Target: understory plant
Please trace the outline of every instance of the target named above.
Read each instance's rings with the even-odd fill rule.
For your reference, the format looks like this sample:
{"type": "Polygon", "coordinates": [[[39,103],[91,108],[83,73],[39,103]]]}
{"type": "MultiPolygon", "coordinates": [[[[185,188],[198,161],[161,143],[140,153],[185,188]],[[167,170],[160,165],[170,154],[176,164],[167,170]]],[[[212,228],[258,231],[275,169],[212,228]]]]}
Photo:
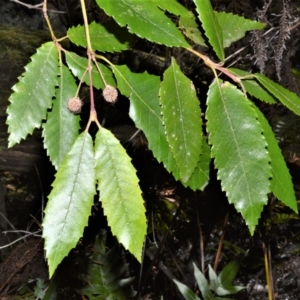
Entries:
{"type": "Polygon", "coordinates": [[[44,145],[51,161],[57,171],[48,200],[43,223],[43,235],[50,277],[63,259],[78,242],[88,221],[97,191],[109,226],[120,243],[140,261],[147,228],[144,203],[136,172],[126,151],[114,135],[100,124],[95,106],[94,89],[101,89],[105,100],[113,104],[121,93],[130,100],[130,116],[136,127],[144,133],[154,156],[174,178],[193,190],[203,190],[209,181],[209,165],[212,158],[222,187],[230,201],[242,215],[252,235],[271,192],[287,206],[297,212],[297,206],[291,177],[270,125],[258,107],[252,100],[257,99],[268,104],[281,103],[296,114],[300,115],[300,100],[298,96],[260,73],[253,73],[225,66],[225,48],[243,37],[247,31],[264,29],[265,24],[229,13],[214,11],[209,0],[194,0],[195,12],[190,11],[175,0],[162,1],[120,0],[96,0],[99,7],[110,17],[110,21],[104,24],[89,23],[84,0],[80,0],[84,24],[68,29],[66,38],[56,39],[47,15],[47,1],[44,0],[43,11],[53,39],[39,47],[14,87],[7,112],[8,116],[9,148],[18,143],[36,128],[42,127],[44,145]],[[197,92],[193,82],[184,74],[174,56],[162,77],[146,73],[135,73],[126,65],[115,65],[104,54],[129,50],[138,38],[164,46],[168,49],[179,48],[193,55],[196,61],[200,59],[204,62],[203,68],[211,68],[214,78],[209,86],[206,101],[207,111],[201,111],[197,92]],[[87,123],[80,129],[80,110],[83,103],[78,94],[83,83],[90,88],[90,115],[87,123]],[[86,56],[81,56],[64,48],[60,42],[67,38],[73,43],[86,49],[86,56]],[[211,58],[196,50],[195,45],[211,48],[211,58]],[[96,123],[98,130],[94,137],[89,132],[91,123],[96,123]]]}
{"type": "MultiPolygon", "coordinates": [[[[209,264],[209,282],[197,267],[194,263],[193,265],[194,269],[194,276],[203,299],[206,300],[229,300],[229,298],[224,298],[223,296],[235,294],[245,288],[241,286],[233,286],[232,283],[238,271],[240,265],[238,261],[234,260],[227,264],[223,269],[217,277],[215,272],[209,264]]],[[[179,290],[186,300],[201,300],[190,288],[174,279],[174,281],[179,290]]]]}

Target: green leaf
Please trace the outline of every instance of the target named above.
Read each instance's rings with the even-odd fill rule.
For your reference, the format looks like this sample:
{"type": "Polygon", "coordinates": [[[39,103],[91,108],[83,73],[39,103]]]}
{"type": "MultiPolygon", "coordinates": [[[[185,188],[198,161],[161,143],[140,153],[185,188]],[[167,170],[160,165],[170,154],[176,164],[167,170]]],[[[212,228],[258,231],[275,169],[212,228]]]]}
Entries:
{"type": "Polygon", "coordinates": [[[254,20],[246,19],[244,17],[230,13],[222,12],[215,12],[216,17],[220,26],[222,30],[223,36],[223,48],[228,47],[234,42],[239,40],[245,36],[246,31],[255,30],[260,30],[264,28],[266,24],[261,23],[254,20]]]}
{"type": "Polygon", "coordinates": [[[204,190],[204,189],[208,183],[210,178],[209,175],[209,167],[211,159],[210,152],[210,148],[207,142],[203,138],[202,145],[202,152],[197,166],[193,173],[187,182],[182,182],[182,184],[186,187],[190,187],[193,191],[200,190],[204,190]]]}
{"type": "Polygon", "coordinates": [[[294,93],[286,89],[265,76],[261,74],[257,73],[254,73],[256,79],[275,97],[280,100],[280,102],[291,110],[298,115],[300,115],[300,98],[294,93]]]}
{"type": "Polygon", "coordinates": [[[191,15],[190,11],[176,0],[160,1],[162,0],[150,0],[163,10],[167,11],[177,16],[187,16],[191,15]]]}
{"type": "MultiPolygon", "coordinates": [[[[93,50],[97,50],[101,52],[118,52],[129,49],[134,41],[135,37],[129,33],[126,29],[119,26],[115,21],[112,20],[104,25],[93,22],[89,25],[89,29],[91,42],[93,50]]],[[[87,48],[86,40],[85,26],[79,25],[76,27],[71,27],[67,33],[70,40],[75,44],[87,48]]]]}
{"type": "Polygon", "coordinates": [[[84,228],[87,224],[94,198],[95,192],[95,176],[94,165],[93,142],[91,137],[88,133],[84,132],[77,138],[70,151],[65,157],[58,170],[56,176],[45,212],[45,217],[43,223],[43,236],[45,243],[46,256],[48,260],[49,270],[49,275],[51,278],[55,270],[65,256],[67,256],[71,249],[75,247],[83,232],[84,228]]]}
{"type": "MultiPolygon", "coordinates": [[[[128,267],[121,258],[118,249],[107,250],[106,243],[106,231],[101,229],[100,234],[96,239],[93,249],[93,254],[89,263],[87,273],[85,280],[88,284],[80,290],[82,295],[87,295],[90,300],[97,299],[108,299],[112,300],[116,299],[120,300],[124,299],[125,300],[135,295],[133,294],[129,287],[121,287],[120,281],[125,280],[124,278],[129,272],[128,267]]],[[[129,284],[135,278],[125,278],[129,284]]]]}
{"type": "Polygon", "coordinates": [[[202,24],[202,26],[209,41],[212,47],[219,59],[223,62],[225,58],[224,55],[225,57],[223,46],[223,35],[222,30],[218,22],[218,20],[215,14],[211,5],[210,0],[193,0],[196,5],[196,9],[199,15],[199,18],[202,24]]]}
{"type": "Polygon", "coordinates": [[[214,270],[212,269],[211,265],[208,265],[209,278],[210,282],[210,288],[212,291],[216,291],[217,287],[218,289],[219,284],[218,277],[214,270]]]}
{"type": "Polygon", "coordinates": [[[102,127],[96,135],[95,148],[96,172],[96,176],[98,183],[98,188],[100,192],[100,198],[104,212],[107,217],[108,224],[111,228],[112,233],[117,237],[119,242],[135,256],[140,263],[141,261],[143,245],[146,233],[146,220],[144,203],[135,170],[125,150],[111,132],[102,127]]]}
{"type": "Polygon", "coordinates": [[[34,129],[40,127],[42,120],[45,119],[47,113],[47,109],[51,107],[52,98],[55,94],[55,87],[57,83],[58,67],[58,53],[54,43],[52,41],[47,43],[43,44],[31,58],[31,62],[25,67],[25,72],[19,78],[19,82],[12,87],[13,93],[8,100],[12,103],[8,107],[7,112],[8,116],[6,122],[8,126],[9,137],[8,138],[9,143],[8,146],[11,147],[17,143],[26,138],[27,135],[32,133],[34,129]]]}
{"type": "MultiPolygon", "coordinates": [[[[232,282],[236,275],[240,265],[239,264],[237,260],[234,260],[227,264],[218,276],[216,274],[210,265],[208,266],[209,268],[209,272],[210,286],[211,290],[215,292],[217,295],[221,296],[235,294],[245,288],[246,287],[238,286],[234,286],[233,287],[232,282]]],[[[225,299],[223,298],[212,298],[215,299],[225,299]]]]}
{"type": "Polygon", "coordinates": [[[156,43],[172,47],[189,47],[189,44],[185,40],[183,36],[172,21],[165,15],[163,11],[158,8],[156,4],[151,1],[123,0],[96,0],[97,4],[104,10],[106,14],[113,17],[120,26],[128,26],[128,30],[132,33],[134,33],[140,37],[156,43]]]}
{"type": "Polygon", "coordinates": [[[194,292],[187,286],[183,284],[176,280],[174,280],[174,281],[178,288],[181,293],[186,300],[200,300],[194,292]]]}
{"type": "Polygon", "coordinates": [[[185,182],[190,178],[198,163],[201,152],[202,138],[202,130],[201,113],[198,100],[193,83],[182,73],[174,58],[172,58],[171,66],[165,71],[163,81],[161,85],[160,94],[161,109],[163,117],[163,123],[165,127],[165,133],[170,147],[176,162],[179,167],[181,180],[185,182]]]}
{"type": "MultiPolygon", "coordinates": [[[[74,76],[86,83],[88,85],[90,85],[89,75],[87,71],[88,63],[88,59],[85,58],[77,55],[77,54],[70,52],[66,52],[66,61],[69,68],[72,72],[74,76]]],[[[111,85],[112,86],[116,86],[115,80],[114,80],[112,72],[109,68],[102,64],[98,62],[97,62],[100,69],[107,84],[111,85]]],[[[93,86],[98,89],[102,89],[104,88],[104,84],[98,71],[95,66],[93,66],[92,73],[93,86]]]]}
{"type": "Polygon", "coordinates": [[[210,290],[207,280],[194,263],[193,262],[194,272],[194,276],[196,280],[198,286],[201,292],[202,296],[205,300],[212,300],[215,298],[210,290]]]}
{"type": "Polygon", "coordinates": [[[275,104],[276,102],[275,98],[264,88],[263,88],[261,84],[258,83],[253,74],[248,72],[233,68],[229,68],[228,71],[233,74],[240,77],[248,77],[249,75],[249,79],[245,78],[242,78],[242,83],[246,90],[250,95],[260,100],[270,104],[275,104]]]}
{"type": "Polygon", "coordinates": [[[232,282],[235,278],[240,266],[238,260],[234,260],[232,261],[226,265],[219,275],[217,280],[215,281],[219,283],[212,289],[214,291],[220,296],[235,294],[243,289],[245,289],[245,287],[241,286],[234,286],[233,287],[232,282]]]}
{"type": "Polygon", "coordinates": [[[207,46],[202,35],[201,31],[199,30],[199,26],[196,21],[195,17],[191,12],[188,16],[184,16],[180,17],[179,24],[179,25],[185,36],[186,36],[194,42],[199,45],[201,45],[207,47],[207,46]]]}
{"type": "Polygon", "coordinates": [[[277,142],[271,127],[266,119],[259,109],[255,107],[258,119],[263,129],[265,138],[266,138],[268,145],[268,149],[271,160],[272,175],[271,186],[271,190],[278,199],[292,209],[297,213],[298,211],[294,188],[291,176],[288,169],[283,156],[277,142]]]}
{"type": "Polygon", "coordinates": [[[233,85],[227,82],[215,81],[209,88],[208,97],[208,107],[206,115],[207,121],[207,129],[209,133],[209,142],[212,146],[212,157],[215,158],[214,164],[218,170],[218,177],[221,181],[222,189],[226,192],[229,202],[234,204],[235,208],[241,213],[247,224],[252,235],[264,206],[268,200],[267,194],[270,192],[270,186],[271,168],[269,164],[270,159],[266,150],[267,144],[265,139],[262,134],[262,129],[257,119],[257,115],[249,100],[245,98],[242,92],[233,85]]]}
{"type": "Polygon", "coordinates": [[[56,98],[53,102],[52,111],[48,113],[47,123],[43,125],[44,146],[47,150],[47,152],[53,165],[57,169],[75,141],[76,137],[78,136],[80,117],[75,115],[68,110],[67,106],[68,100],[76,95],[77,87],[74,78],[67,67],[61,64],[59,70],[60,75],[58,79],[59,80],[58,84],[59,88],[56,91],[56,98]]]}
{"type": "Polygon", "coordinates": [[[147,138],[149,147],[158,161],[163,163],[165,167],[169,172],[173,172],[174,177],[178,180],[180,178],[179,174],[179,170],[175,162],[175,160],[171,152],[164,132],[165,130],[162,124],[161,111],[158,94],[159,94],[160,78],[156,76],[145,73],[140,74],[132,73],[127,66],[114,66],[113,70],[118,83],[118,88],[123,95],[130,98],[130,116],[134,122],[136,127],[143,131],[147,138]]]}

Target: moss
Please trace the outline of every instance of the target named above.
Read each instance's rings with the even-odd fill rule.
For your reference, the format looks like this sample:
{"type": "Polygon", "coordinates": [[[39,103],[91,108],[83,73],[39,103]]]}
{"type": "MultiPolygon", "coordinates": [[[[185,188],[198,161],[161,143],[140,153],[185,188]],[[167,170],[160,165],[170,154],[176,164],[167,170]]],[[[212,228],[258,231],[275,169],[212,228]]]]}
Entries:
{"type": "Polygon", "coordinates": [[[34,53],[36,48],[38,47],[44,42],[50,39],[49,33],[45,31],[29,31],[22,29],[3,26],[0,26],[0,45],[1,43],[0,52],[0,61],[6,60],[5,61],[9,60],[13,66],[14,65],[21,66],[28,61],[30,56],[34,53]]]}
{"type": "Polygon", "coordinates": [[[0,116],[5,116],[6,107],[8,103],[7,101],[11,93],[11,88],[16,82],[18,77],[24,70],[24,66],[30,61],[30,56],[34,54],[37,48],[43,43],[51,39],[48,31],[32,31],[4,26],[0,26],[0,66],[1,64],[0,73],[0,85],[2,88],[0,92],[0,116]]]}

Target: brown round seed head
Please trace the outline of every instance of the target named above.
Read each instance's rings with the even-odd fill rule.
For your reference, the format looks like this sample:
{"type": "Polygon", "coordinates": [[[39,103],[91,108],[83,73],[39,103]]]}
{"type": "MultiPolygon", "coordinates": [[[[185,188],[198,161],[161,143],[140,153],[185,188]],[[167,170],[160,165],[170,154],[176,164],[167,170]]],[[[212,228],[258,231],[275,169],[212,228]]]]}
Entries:
{"type": "Polygon", "coordinates": [[[117,99],[118,95],[118,92],[116,88],[110,85],[106,85],[106,86],[103,91],[103,96],[106,101],[111,103],[115,103],[117,99]]]}
{"type": "Polygon", "coordinates": [[[81,108],[83,104],[82,100],[78,97],[73,97],[68,100],[68,108],[72,113],[76,114],[81,112],[81,108]]]}

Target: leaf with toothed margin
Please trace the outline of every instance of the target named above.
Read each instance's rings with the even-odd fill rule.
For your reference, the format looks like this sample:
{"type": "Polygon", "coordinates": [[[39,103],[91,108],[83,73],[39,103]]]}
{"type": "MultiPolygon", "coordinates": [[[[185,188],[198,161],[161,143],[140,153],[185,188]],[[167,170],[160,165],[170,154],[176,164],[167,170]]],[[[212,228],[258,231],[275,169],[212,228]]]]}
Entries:
{"type": "Polygon", "coordinates": [[[284,105],[296,114],[300,116],[300,98],[294,93],[286,89],[265,76],[261,74],[257,73],[254,73],[255,77],[266,90],[267,90],[275,97],[284,105]]]}
{"type": "MultiPolygon", "coordinates": [[[[73,75],[84,82],[88,85],[90,84],[89,75],[87,71],[88,59],[80,56],[72,52],[66,52],[66,62],[73,75]]],[[[114,80],[112,72],[108,67],[98,62],[97,63],[102,73],[103,78],[105,79],[106,83],[112,86],[116,86],[115,80],[114,80]]],[[[98,71],[93,64],[92,75],[93,86],[98,89],[103,89],[105,86],[103,81],[98,71]]]]}
{"type": "Polygon", "coordinates": [[[171,152],[165,134],[161,114],[161,110],[158,97],[160,84],[160,77],[146,73],[139,74],[131,72],[127,66],[114,66],[113,71],[117,80],[118,88],[122,94],[130,99],[130,111],[129,113],[131,118],[134,122],[136,127],[142,130],[148,141],[148,145],[153,154],[158,161],[163,163],[166,169],[170,172],[172,172],[174,177],[178,180],[180,179],[179,169],[171,152]]]}
{"type": "Polygon", "coordinates": [[[236,15],[231,13],[223,12],[215,12],[215,15],[222,30],[223,36],[223,44],[224,48],[228,47],[234,42],[239,40],[244,37],[247,31],[254,30],[262,30],[266,25],[255,20],[247,19],[242,16],[236,15]]]}
{"type": "Polygon", "coordinates": [[[189,44],[185,41],[184,37],[180,31],[176,26],[155,3],[151,1],[129,0],[96,0],[99,7],[104,10],[106,14],[113,17],[120,26],[125,26],[127,25],[129,32],[133,33],[152,42],[172,47],[189,47],[189,44]]]}
{"type": "Polygon", "coordinates": [[[77,138],[71,149],[65,157],[58,170],[54,181],[45,212],[45,217],[43,221],[43,236],[45,243],[46,256],[48,260],[49,270],[49,278],[53,276],[54,272],[65,256],[67,256],[71,249],[75,247],[83,233],[85,225],[87,226],[93,203],[96,190],[95,185],[95,168],[92,136],[83,131],[77,138]]]}
{"type": "MultiPolygon", "coordinates": [[[[160,85],[160,78],[157,76],[151,75],[147,73],[138,74],[131,72],[127,66],[114,66],[113,71],[117,80],[118,88],[122,94],[130,99],[130,116],[134,122],[136,127],[142,130],[147,138],[149,148],[157,160],[163,163],[166,169],[173,175],[176,180],[180,180],[180,176],[179,169],[176,163],[167,141],[161,115],[161,109],[158,96],[160,85]]],[[[209,149],[204,148],[203,157],[199,157],[199,162],[188,182],[182,184],[189,186],[193,189],[202,189],[206,184],[209,162],[210,158],[209,149]]]]}
{"type": "Polygon", "coordinates": [[[268,151],[266,150],[267,144],[266,140],[262,134],[263,130],[257,119],[257,115],[250,102],[236,87],[228,82],[223,82],[219,80],[215,80],[211,85],[208,92],[208,108],[206,113],[207,123],[207,129],[209,133],[209,143],[212,145],[211,152],[215,165],[218,170],[218,177],[221,181],[222,189],[226,192],[229,202],[234,204],[235,208],[241,213],[252,235],[264,206],[268,202],[268,193],[271,191],[269,179],[272,175],[268,151]]]}
{"type": "Polygon", "coordinates": [[[246,90],[247,93],[256,98],[267,103],[273,104],[277,103],[274,97],[255,79],[254,74],[241,70],[235,68],[231,68],[227,70],[233,74],[237,76],[241,77],[242,82],[241,82],[246,90]]]}
{"type": "Polygon", "coordinates": [[[176,0],[160,1],[162,0],[151,0],[154,4],[155,2],[157,6],[163,10],[173,14],[177,16],[188,16],[191,14],[189,10],[184,6],[176,0]]]}
{"type": "Polygon", "coordinates": [[[47,111],[51,106],[52,98],[55,94],[55,86],[57,85],[58,65],[58,52],[53,42],[50,42],[43,44],[31,58],[31,62],[25,67],[25,72],[19,78],[19,82],[13,86],[13,92],[9,99],[10,103],[7,110],[7,119],[9,138],[8,136],[9,147],[11,147],[27,137],[28,134],[32,134],[34,129],[41,126],[42,120],[46,118],[47,111]]]}
{"type": "Polygon", "coordinates": [[[189,12],[191,13],[187,16],[181,16],[179,21],[179,25],[181,29],[184,32],[182,33],[194,42],[194,43],[207,47],[202,34],[197,23],[196,18],[193,13],[189,12]]]}
{"type": "Polygon", "coordinates": [[[271,190],[276,197],[283,203],[298,213],[297,200],[296,200],[294,187],[291,176],[286,164],[280,148],[271,127],[266,119],[260,110],[255,106],[254,107],[258,116],[258,119],[263,129],[268,145],[269,154],[271,159],[272,176],[271,183],[271,190]]]}
{"type": "Polygon", "coordinates": [[[182,73],[174,58],[173,58],[170,66],[164,73],[164,78],[161,84],[160,93],[160,98],[161,108],[166,137],[172,153],[179,168],[180,174],[180,178],[183,182],[187,182],[196,168],[201,154],[202,138],[202,131],[201,112],[199,103],[193,83],[182,73]]]}
{"type": "Polygon", "coordinates": [[[193,191],[200,190],[204,190],[208,183],[210,178],[209,176],[210,168],[209,169],[211,159],[210,152],[210,148],[206,140],[204,139],[203,138],[202,145],[202,149],[200,157],[197,165],[193,173],[187,182],[182,182],[182,184],[186,187],[190,187],[193,191]]]}
{"type": "Polygon", "coordinates": [[[225,58],[224,48],[223,43],[223,34],[222,30],[215,13],[209,0],[193,0],[196,5],[196,9],[203,27],[205,34],[208,39],[210,44],[215,52],[218,58],[223,62],[225,58]]]}
{"type": "Polygon", "coordinates": [[[50,160],[55,168],[57,169],[70,149],[79,134],[80,123],[80,117],[70,112],[67,106],[68,100],[76,95],[77,90],[77,86],[74,78],[67,67],[65,65],[61,64],[59,68],[58,88],[56,90],[56,97],[53,101],[53,105],[52,110],[48,114],[47,122],[43,126],[43,130],[44,146],[47,150],[50,160]]]}
{"type": "MultiPolygon", "coordinates": [[[[126,29],[121,27],[113,20],[112,20],[104,24],[99,24],[93,21],[89,26],[89,30],[91,42],[93,50],[96,50],[102,52],[120,52],[129,49],[137,37],[129,33],[126,29]]],[[[68,36],[73,43],[83,47],[87,49],[85,28],[84,25],[79,25],[76,27],[72,27],[67,31],[68,36]]]]}
{"type": "Polygon", "coordinates": [[[96,135],[95,146],[96,178],[98,182],[98,188],[100,192],[100,200],[109,225],[113,234],[115,235],[120,243],[136,257],[139,262],[141,262],[143,245],[146,233],[147,225],[144,202],[137,178],[136,171],[133,166],[130,158],[120,143],[110,131],[102,127],[96,135]]]}

